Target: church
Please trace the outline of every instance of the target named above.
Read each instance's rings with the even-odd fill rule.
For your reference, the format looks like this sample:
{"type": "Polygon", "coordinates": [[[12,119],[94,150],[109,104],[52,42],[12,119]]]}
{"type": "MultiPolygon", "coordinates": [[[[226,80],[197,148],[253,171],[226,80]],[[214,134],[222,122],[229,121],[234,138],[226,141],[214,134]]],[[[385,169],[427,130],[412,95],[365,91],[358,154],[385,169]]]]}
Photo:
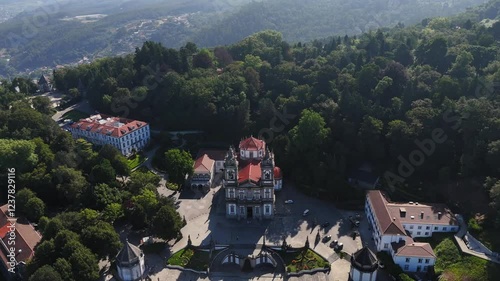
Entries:
{"type": "Polygon", "coordinates": [[[225,193],[226,203],[226,217],[237,219],[272,219],[274,216],[274,205],[275,201],[274,190],[281,189],[282,183],[282,179],[281,170],[275,166],[273,153],[269,149],[264,141],[251,137],[241,141],[239,145],[239,151],[236,152],[233,147],[230,147],[224,160],[224,178],[223,185],[225,193]]]}

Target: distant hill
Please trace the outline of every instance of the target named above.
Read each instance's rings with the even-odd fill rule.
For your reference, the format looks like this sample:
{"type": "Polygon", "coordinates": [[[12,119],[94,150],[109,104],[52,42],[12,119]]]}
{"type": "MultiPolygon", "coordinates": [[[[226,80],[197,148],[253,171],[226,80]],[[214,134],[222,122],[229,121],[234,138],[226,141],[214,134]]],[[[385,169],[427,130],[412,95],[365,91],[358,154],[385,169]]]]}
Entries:
{"type": "Polygon", "coordinates": [[[380,27],[393,26],[400,22],[406,24],[418,22],[427,17],[452,15],[470,7],[487,1],[485,0],[353,0],[349,1],[331,0],[319,0],[312,2],[300,0],[265,0],[261,1],[241,0],[171,0],[167,1],[155,0],[136,1],[124,0],[88,0],[84,1],[64,0],[45,0],[49,4],[46,8],[28,9],[0,25],[0,75],[6,76],[21,72],[28,73],[40,67],[52,68],[61,64],[75,63],[85,57],[90,59],[133,52],[138,47],[146,40],[158,41],[169,47],[178,47],[190,41],[201,47],[209,47],[234,43],[253,33],[267,29],[279,30],[288,42],[306,41],[333,35],[358,34],[367,30],[380,27]]]}

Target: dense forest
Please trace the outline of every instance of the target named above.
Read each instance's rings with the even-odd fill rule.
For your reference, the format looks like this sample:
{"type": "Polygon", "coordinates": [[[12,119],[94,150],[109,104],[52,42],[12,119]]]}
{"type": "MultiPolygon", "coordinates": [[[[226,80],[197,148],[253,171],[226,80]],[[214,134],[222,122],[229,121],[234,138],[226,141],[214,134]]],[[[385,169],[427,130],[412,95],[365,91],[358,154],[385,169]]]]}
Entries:
{"type": "Polygon", "coordinates": [[[26,11],[0,25],[0,32],[3,36],[0,42],[0,75],[11,76],[19,72],[29,73],[34,69],[45,66],[52,68],[61,64],[75,63],[86,56],[92,59],[100,57],[129,53],[146,40],[161,42],[165,46],[177,48],[189,42],[193,42],[202,47],[211,47],[219,45],[233,44],[256,32],[268,29],[281,31],[286,41],[293,43],[336,35],[354,35],[381,27],[394,26],[398,24],[413,24],[427,17],[451,15],[463,11],[468,7],[486,2],[486,0],[426,1],[391,1],[381,0],[363,1],[359,0],[346,2],[337,0],[328,0],[316,1],[313,6],[303,1],[196,0],[188,1],[171,1],[165,2],[154,0],[142,1],[138,3],[122,0],[73,2],[65,0],[52,3],[32,11],[26,11]],[[85,16],[92,14],[104,14],[104,17],[94,18],[85,16]]]}
{"type": "MultiPolygon", "coordinates": [[[[147,41],[131,55],[101,59],[88,65],[54,71],[54,81],[58,89],[71,95],[84,95],[98,111],[151,122],[153,127],[166,130],[198,129],[207,132],[204,141],[234,143],[251,134],[264,138],[274,150],[277,163],[283,170],[287,181],[293,182],[305,193],[341,201],[360,199],[346,184],[350,173],[364,163],[369,163],[382,178],[382,185],[393,197],[406,200],[443,202],[472,220],[471,227],[496,231],[500,228],[500,103],[498,96],[500,88],[500,25],[498,21],[500,1],[492,2],[455,17],[427,19],[414,26],[380,29],[357,36],[333,37],[306,43],[287,43],[280,32],[268,30],[254,34],[233,45],[205,50],[190,42],[177,49],[167,48],[158,43],[147,41]]],[[[156,189],[159,179],[149,173],[130,173],[121,155],[110,147],[97,148],[82,140],[75,141],[51,120],[47,101],[25,99],[37,89],[29,80],[20,78],[0,84],[0,171],[4,172],[9,164],[16,163],[19,179],[18,208],[38,225],[44,236],[35,258],[27,267],[32,276],[51,275],[57,280],[93,280],[97,273],[97,260],[114,254],[121,245],[111,226],[122,221],[130,222],[138,229],[147,228],[160,237],[175,238],[182,224],[171,201],[158,195],[156,189]],[[158,229],[156,221],[175,221],[173,230],[158,229]],[[125,184],[117,179],[117,175],[131,179],[125,184]],[[15,87],[28,90],[24,94],[19,94],[15,87]],[[56,216],[44,217],[55,212],[56,216]]],[[[444,280],[487,280],[486,265],[480,264],[472,270],[467,259],[463,259],[459,267],[439,264],[444,280]]]]}

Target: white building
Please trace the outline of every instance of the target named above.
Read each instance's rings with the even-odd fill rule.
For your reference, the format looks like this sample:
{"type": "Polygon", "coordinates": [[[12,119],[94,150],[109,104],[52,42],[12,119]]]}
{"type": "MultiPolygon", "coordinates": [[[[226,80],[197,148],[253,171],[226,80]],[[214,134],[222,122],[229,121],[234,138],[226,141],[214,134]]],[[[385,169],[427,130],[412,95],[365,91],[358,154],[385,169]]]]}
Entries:
{"type": "Polygon", "coordinates": [[[127,240],[124,245],[122,249],[116,257],[117,272],[120,280],[125,281],[131,281],[142,280],[145,272],[145,258],[143,252],[137,247],[131,244],[127,240]]]}
{"type": "Polygon", "coordinates": [[[228,150],[208,149],[202,149],[198,152],[197,159],[201,157],[205,154],[211,159],[215,161],[215,171],[214,169],[215,174],[221,173],[224,169],[224,161],[227,151],[228,150]]]}
{"type": "Polygon", "coordinates": [[[109,144],[117,148],[123,155],[128,156],[134,151],[140,151],[149,143],[150,137],[150,131],[149,124],[145,122],[117,117],[109,117],[102,115],[93,115],[88,118],[80,120],[70,125],[68,129],[74,138],[82,138],[96,145],[102,145],[109,144]]]}
{"type": "Polygon", "coordinates": [[[428,243],[420,243],[414,242],[413,238],[418,237],[429,237],[436,232],[457,232],[459,227],[456,218],[446,206],[442,204],[422,204],[417,202],[397,203],[390,202],[383,193],[377,190],[367,191],[365,206],[365,211],[371,226],[372,234],[378,251],[385,251],[392,255],[394,262],[400,266],[403,270],[411,272],[426,272],[430,266],[434,266],[436,257],[431,247],[428,243]]]}
{"type": "Polygon", "coordinates": [[[209,158],[207,154],[205,154],[194,161],[193,174],[191,180],[191,188],[199,188],[205,191],[209,190],[212,186],[214,177],[214,173],[215,161],[209,158]]]}
{"type": "Polygon", "coordinates": [[[351,267],[349,275],[349,281],[375,281],[377,278],[378,261],[376,256],[369,248],[365,246],[365,247],[361,249],[354,253],[351,257],[351,267]]]}

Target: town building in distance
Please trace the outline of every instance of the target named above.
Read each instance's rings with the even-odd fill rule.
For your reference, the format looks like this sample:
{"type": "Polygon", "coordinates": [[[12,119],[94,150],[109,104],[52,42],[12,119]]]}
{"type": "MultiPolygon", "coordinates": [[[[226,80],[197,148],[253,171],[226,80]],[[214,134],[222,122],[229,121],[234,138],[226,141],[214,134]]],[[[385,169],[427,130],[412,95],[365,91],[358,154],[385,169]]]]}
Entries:
{"type": "Polygon", "coordinates": [[[117,148],[123,155],[128,156],[135,152],[142,150],[150,141],[150,128],[148,123],[140,121],[117,117],[111,117],[99,114],[97,114],[73,123],[67,128],[74,138],[82,138],[92,143],[92,144],[101,146],[107,144],[109,144],[117,148]]]}

